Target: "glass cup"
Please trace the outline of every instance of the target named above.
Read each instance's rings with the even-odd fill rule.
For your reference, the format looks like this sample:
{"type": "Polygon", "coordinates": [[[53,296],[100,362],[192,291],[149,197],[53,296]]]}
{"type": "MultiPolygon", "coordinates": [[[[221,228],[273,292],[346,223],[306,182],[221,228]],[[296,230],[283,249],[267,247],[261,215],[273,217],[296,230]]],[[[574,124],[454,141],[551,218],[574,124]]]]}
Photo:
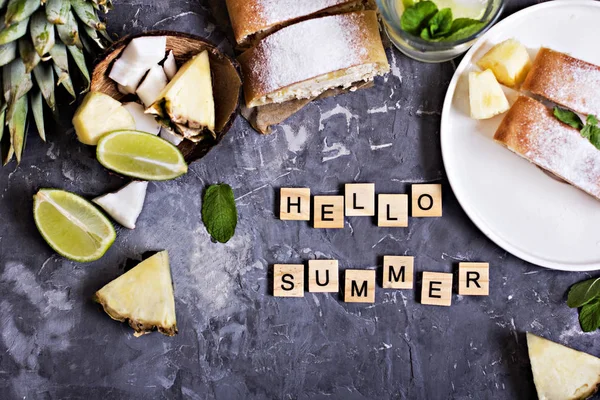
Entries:
{"type": "Polygon", "coordinates": [[[400,19],[404,9],[403,0],[376,0],[379,9],[381,14],[385,30],[392,43],[402,52],[408,56],[419,61],[433,63],[448,61],[466,52],[478,38],[486,32],[498,19],[504,7],[504,0],[433,0],[440,9],[448,7],[452,9],[454,18],[472,18],[486,22],[482,29],[474,34],[456,41],[448,41],[430,42],[408,33],[401,29],[400,19]]]}

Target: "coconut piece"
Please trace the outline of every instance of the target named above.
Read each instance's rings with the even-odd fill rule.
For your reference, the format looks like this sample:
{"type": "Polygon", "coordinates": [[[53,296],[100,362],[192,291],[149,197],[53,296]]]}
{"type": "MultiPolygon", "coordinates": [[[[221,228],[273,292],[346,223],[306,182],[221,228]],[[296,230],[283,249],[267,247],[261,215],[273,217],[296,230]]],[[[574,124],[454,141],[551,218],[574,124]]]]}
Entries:
{"type": "Polygon", "coordinates": [[[164,118],[169,118],[173,123],[193,129],[206,128],[211,131],[215,131],[215,111],[210,64],[208,52],[205,50],[186,62],[160,94],[157,99],[149,108],[147,112],[156,114],[164,118]]]}
{"type": "Polygon", "coordinates": [[[167,77],[162,67],[157,64],[151,68],[144,79],[135,92],[143,103],[147,107],[154,103],[154,102],[168,83],[167,77]]]}
{"type": "Polygon", "coordinates": [[[123,107],[127,109],[135,120],[136,130],[146,132],[154,135],[158,135],[160,131],[161,126],[156,120],[154,116],[145,113],[144,108],[141,104],[134,102],[123,103],[123,107]]]}
{"type": "Polygon", "coordinates": [[[102,305],[106,313],[115,320],[123,322],[127,321],[134,330],[134,336],[138,337],[148,333],[155,329],[167,336],[174,336],[177,332],[175,305],[171,273],[167,251],[162,251],[140,263],[135,267],[106,285],[95,294],[94,300],[102,305]]]}
{"type": "Polygon", "coordinates": [[[585,399],[593,395],[597,390],[600,383],[600,359],[586,353],[580,352],[527,332],[527,343],[534,381],[539,399],[553,400],[574,399],[585,399]]]}
{"type": "Polygon", "coordinates": [[[161,62],[165,58],[166,46],[166,36],[143,36],[132,39],[122,52],[118,59],[132,66],[145,67],[147,71],[153,66],[161,62]]]}
{"type": "MultiPolygon", "coordinates": [[[[150,67],[140,66],[134,64],[130,64],[120,58],[113,63],[109,76],[112,80],[125,87],[127,87],[127,91],[132,89],[135,94],[135,90],[150,67]]],[[[126,93],[131,93],[130,90],[126,93]]]]}
{"type": "Polygon", "coordinates": [[[171,50],[168,54],[163,64],[163,68],[166,75],[170,82],[177,73],[177,67],[176,62],[173,51],[171,50]]]}
{"type": "Polygon", "coordinates": [[[168,141],[172,144],[176,146],[177,146],[182,142],[184,138],[172,131],[170,129],[163,126],[160,131],[160,137],[168,141]]]}
{"type": "Polygon", "coordinates": [[[124,187],[118,191],[101,196],[92,201],[101,207],[116,221],[128,229],[135,229],[136,222],[143,208],[147,190],[148,182],[142,181],[134,181],[124,187]]]}

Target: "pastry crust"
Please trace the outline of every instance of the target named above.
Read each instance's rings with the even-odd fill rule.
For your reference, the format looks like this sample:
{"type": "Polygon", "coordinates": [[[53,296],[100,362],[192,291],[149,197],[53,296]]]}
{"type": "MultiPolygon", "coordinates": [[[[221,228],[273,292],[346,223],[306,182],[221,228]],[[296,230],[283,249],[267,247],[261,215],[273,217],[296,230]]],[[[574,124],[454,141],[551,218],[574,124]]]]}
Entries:
{"type": "Polygon", "coordinates": [[[371,10],[375,8],[372,0],[227,0],[226,2],[236,41],[240,48],[247,48],[269,34],[281,28],[299,21],[320,16],[359,10],[367,8],[371,10]]]}
{"type": "Polygon", "coordinates": [[[358,82],[368,81],[389,71],[389,66],[381,40],[376,11],[360,11],[345,14],[323,17],[300,22],[282,29],[266,37],[254,47],[241,54],[238,59],[242,67],[244,78],[244,92],[247,108],[272,103],[280,103],[291,100],[315,97],[326,90],[337,87],[347,88],[358,82]]]}
{"type": "Polygon", "coordinates": [[[505,116],[494,136],[496,141],[529,161],[563,179],[600,200],[600,151],[590,143],[588,139],[582,137],[579,131],[559,121],[545,105],[528,97],[520,96],[505,116]]]}
{"type": "Polygon", "coordinates": [[[563,53],[546,48],[542,48],[536,57],[532,67],[522,87],[524,89],[574,111],[587,115],[592,114],[600,117],[600,67],[596,65],[580,60],[563,53]]]}

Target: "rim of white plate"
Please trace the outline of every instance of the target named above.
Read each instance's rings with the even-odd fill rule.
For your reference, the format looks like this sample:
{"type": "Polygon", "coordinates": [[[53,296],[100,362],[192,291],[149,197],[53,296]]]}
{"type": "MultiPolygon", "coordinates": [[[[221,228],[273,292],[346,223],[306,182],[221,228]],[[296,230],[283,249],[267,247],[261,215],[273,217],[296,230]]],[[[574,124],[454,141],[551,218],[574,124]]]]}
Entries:
{"type": "Polygon", "coordinates": [[[461,62],[457,67],[447,90],[443,105],[440,130],[442,156],[447,177],[454,194],[463,210],[480,231],[497,245],[517,257],[534,265],[551,269],[572,272],[576,272],[600,270],[600,263],[572,265],[569,269],[563,264],[539,258],[520,250],[494,233],[478,216],[470,207],[465,207],[468,202],[464,200],[463,193],[455,192],[452,175],[446,166],[444,146],[444,133],[452,106],[453,99],[459,78],[472,61],[473,54],[485,43],[488,37],[503,29],[505,25],[509,25],[515,21],[524,18],[541,9],[556,8],[568,6],[587,6],[600,8],[600,2],[593,0],[556,0],[534,5],[521,10],[507,17],[488,30],[484,35],[480,37],[464,56],[461,62]]]}

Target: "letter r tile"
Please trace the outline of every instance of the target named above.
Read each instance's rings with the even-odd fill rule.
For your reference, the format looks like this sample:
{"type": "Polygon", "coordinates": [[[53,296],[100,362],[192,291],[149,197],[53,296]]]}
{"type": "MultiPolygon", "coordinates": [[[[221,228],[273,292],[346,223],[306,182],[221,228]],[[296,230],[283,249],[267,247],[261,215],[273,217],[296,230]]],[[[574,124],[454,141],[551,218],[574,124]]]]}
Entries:
{"type": "Polygon", "coordinates": [[[461,262],[459,265],[459,278],[458,293],[459,295],[482,296],[489,296],[489,263],[483,263],[461,262]]]}

